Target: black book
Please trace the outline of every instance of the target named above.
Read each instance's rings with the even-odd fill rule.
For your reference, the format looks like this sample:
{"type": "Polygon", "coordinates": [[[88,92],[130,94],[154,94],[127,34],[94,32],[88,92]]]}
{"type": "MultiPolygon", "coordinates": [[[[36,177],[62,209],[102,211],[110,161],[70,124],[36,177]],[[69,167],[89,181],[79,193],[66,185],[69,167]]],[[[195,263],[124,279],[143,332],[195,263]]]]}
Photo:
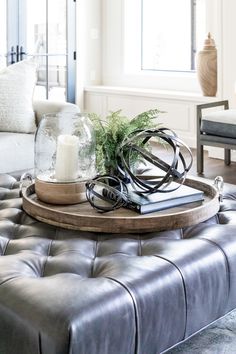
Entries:
{"type": "MultiPolygon", "coordinates": [[[[129,202],[127,208],[131,209],[141,214],[144,214],[162,210],[179,206],[190,203],[199,202],[204,201],[204,192],[194,188],[185,185],[181,185],[177,190],[170,192],[162,193],[158,192],[149,194],[141,194],[133,190],[129,190],[129,202]]],[[[172,182],[170,187],[174,187],[174,182],[172,182]]]]}

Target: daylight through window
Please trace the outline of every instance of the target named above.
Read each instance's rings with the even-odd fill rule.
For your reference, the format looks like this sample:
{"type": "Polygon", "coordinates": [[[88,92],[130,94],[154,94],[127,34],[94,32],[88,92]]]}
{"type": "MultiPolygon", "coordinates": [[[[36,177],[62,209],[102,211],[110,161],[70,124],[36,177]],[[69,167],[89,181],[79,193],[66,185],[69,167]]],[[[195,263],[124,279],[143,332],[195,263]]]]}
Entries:
{"type": "Polygon", "coordinates": [[[195,71],[195,60],[196,52],[202,44],[205,33],[205,0],[142,0],[141,7],[141,70],[148,70],[175,71],[195,71]]]}

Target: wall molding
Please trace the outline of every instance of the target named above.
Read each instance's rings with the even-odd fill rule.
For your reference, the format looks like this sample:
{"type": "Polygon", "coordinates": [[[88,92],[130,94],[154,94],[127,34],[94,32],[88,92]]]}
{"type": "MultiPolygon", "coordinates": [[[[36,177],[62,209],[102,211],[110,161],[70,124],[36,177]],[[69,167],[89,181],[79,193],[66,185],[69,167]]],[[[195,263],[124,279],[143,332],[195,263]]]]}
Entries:
{"type": "Polygon", "coordinates": [[[125,115],[132,117],[139,113],[149,109],[157,108],[166,113],[164,113],[159,115],[159,120],[162,125],[174,130],[178,135],[182,139],[191,147],[196,147],[196,105],[202,103],[216,101],[217,97],[204,97],[197,93],[193,93],[174,91],[155,90],[125,87],[97,86],[87,86],[84,90],[84,107],[87,112],[94,112],[104,117],[108,114],[109,111],[115,111],[121,109],[125,115]]]}

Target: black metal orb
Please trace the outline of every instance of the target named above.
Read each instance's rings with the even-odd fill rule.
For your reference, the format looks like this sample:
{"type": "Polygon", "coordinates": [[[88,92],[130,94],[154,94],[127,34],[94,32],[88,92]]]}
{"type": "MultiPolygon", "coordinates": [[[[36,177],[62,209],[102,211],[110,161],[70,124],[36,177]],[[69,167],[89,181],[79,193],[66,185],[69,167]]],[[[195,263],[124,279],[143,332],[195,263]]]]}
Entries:
{"type": "Polygon", "coordinates": [[[192,165],[193,160],[191,150],[183,141],[179,139],[175,132],[167,128],[158,128],[160,129],[142,130],[138,130],[130,134],[117,149],[117,154],[118,168],[121,174],[126,178],[128,178],[135,188],[139,190],[140,193],[169,192],[177,189],[184,183],[186,176],[192,165]],[[147,176],[139,175],[134,172],[133,163],[134,157],[143,161],[149,168],[154,178],[148,178],[147,176]],[[165,152],[163,158],[159,153],[157,148],[155,153],[151,152],[148,144],[151,138],[154,138],[158,143],[163,145],[165,152]],[[174,184],[171,185],[172,182],[179,182],[174,184]]]}

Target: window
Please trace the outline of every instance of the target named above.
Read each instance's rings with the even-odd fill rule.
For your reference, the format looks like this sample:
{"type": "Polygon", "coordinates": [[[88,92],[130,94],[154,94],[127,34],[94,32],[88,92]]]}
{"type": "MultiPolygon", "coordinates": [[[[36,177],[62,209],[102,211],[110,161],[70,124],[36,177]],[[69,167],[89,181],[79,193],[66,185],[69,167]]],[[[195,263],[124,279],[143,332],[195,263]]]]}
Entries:
{"type": "Polygon", "coordinates": [[[5,67],[6,63],[6,59],[4,54],[5,54],[7,50],[6,23],[6,15],[5,17],[6,9],[6,0],[2,0],[1,2],[0,0],[0,21],[1,25],[0,38],[0,70],[5,67]]]}
{"type": "MultiPolygon", "coordinates": [[[[223,35],[222,28],[222,0],[195,0],[195,8],[191,10],[191,6],[188,6],[188,18],[192,20],[191,11],[195,12],[195,22],[194,26],[189,24],[188,29],[194,36],[194,41],[184,33],[183,36],[188,39],[188,42],[193,42],[193,51],[190,45],[185,43],[188,49],[183,65],[182,46],[183,38],[179,36],[175,37],[175,30],[184,22],[182,18],[183,14],[180,10],[180,5],[184,0],[121,0],[114,2],[107,0],[104,3],[104,20],[103,57],[103,84],[108,86],[112,85],[117,86],[124,86],[158,90],[198,93],[201,92],[195,68],[195,51],[201,50],[208,32],[210,32],[216,43],[219,65],[222,61],[222,41],[223,35]],[[155,55],[144,60],[142,56],[144,45],[142,38],[144,36],[142,31],[144,24],[142,20],[142,10],[146,1],[149,7],[152,4],[165,4],[167,2],[173,5],[165,16],[164,24],[170,39],[165,44],[169,46],[168,55],[168,60],[172,61],[167,65],[158,66],[153,64],[155,58],[157,47],[149,50],[149,54],[154,52],[155,55]],[[175,24],[170,21],[170,18],[174,18],[175,24]],[[178,45],[174,42],[181,40],[178,45]],[[177,10],[176,3],[179,5],[177,10]],[[115,7],[113,3],[117,4],[115,7]]],[[[155,42],[151,39],[159,24],[155,16],[151,14],[152,20],[145,20],[151,33],[150,36],[146,36],[146,48],[155,42]]],[[[167,60],[162,60],[163,65],[167,63],[167,60]]],[[[191,0],[187,2],[191,4],[191,0]]]]}
{"type": "Polygon", "coordinates": [[[0,35],[0,68],[26,58],[34,57],[38,60],[37,81],[35,92],[35,99],[68,100],[66,101],[75,102],[75,0],[0,0],[0,21],[2,28],[0,35]]]}
{"type": "Polygon", "coordinates": [[[175,71],[191,71],[195,70],[195,60],[196,52],[203,41],[205,33],[205,0],[142,0],[141,5],[141,70],[148,70],[175,71]]]}

